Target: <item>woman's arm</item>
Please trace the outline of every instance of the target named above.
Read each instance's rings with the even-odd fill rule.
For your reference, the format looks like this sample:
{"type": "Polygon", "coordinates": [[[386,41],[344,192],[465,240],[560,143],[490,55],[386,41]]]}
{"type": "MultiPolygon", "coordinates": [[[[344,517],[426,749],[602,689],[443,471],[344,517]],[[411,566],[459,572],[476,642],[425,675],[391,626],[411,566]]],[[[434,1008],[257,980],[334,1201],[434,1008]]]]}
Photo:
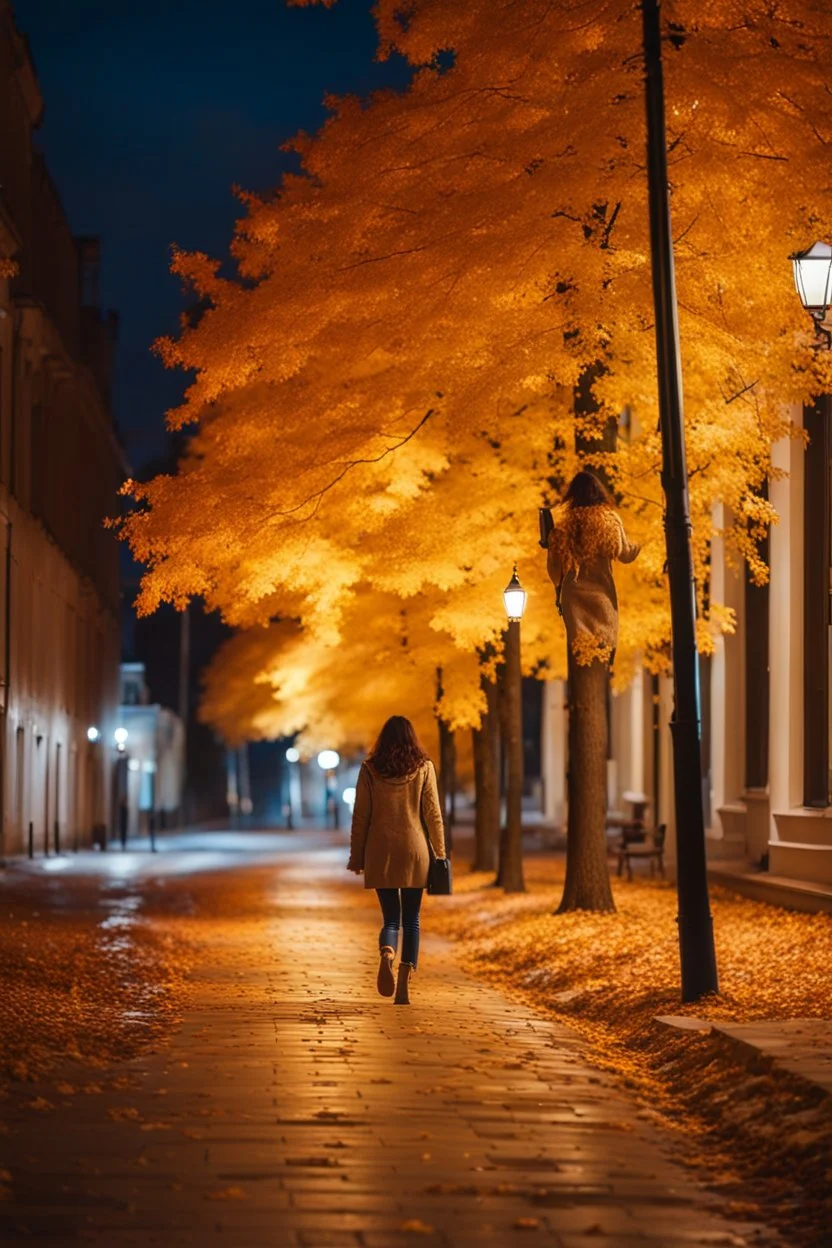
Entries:
{"type": "Polygon", "coordinates": [[[625,543],[618,557],[619,561],[626,564],[633,562],[639,554],[641,549],[640,545],[629,543],[625,536],[625,543]]]}
{"type": "Polygon", "coordinates": [[[372,791],[370,778],[366,765],[362,763],[356,785],[356,794],[352,817],[350,853],[347,870],[358,873],[364,870],[365,847],[372,813],[372,791]]]}
{"type": "Polygon", "coordinates": [[[563,566],[561,556],[558,549],[559,543],[556,537],[556,530],[554,529],[549,533],[547,555],[547,571],[549,577],[556,589],[560,585],[563,578],[563,566]]]}
{"type": "Polygon", "coordinates": [[[433,762],[428,759],[427,766],[427,772],[422,789],[421,802],[421,815],[432,847],[436,857],[442,858],[446,856],[444,832],[444,823],[441,811],[436,774],[433,762]]]}
{"type": "Polygon", "coordinates": [[[620,562],[627,564],[633,562],[637,557],[641,549],[640,545],[630,543],[626,535],[623,525],[619,517],[619,522],[621,542],[619,552],[617,557],[620,562]]]}

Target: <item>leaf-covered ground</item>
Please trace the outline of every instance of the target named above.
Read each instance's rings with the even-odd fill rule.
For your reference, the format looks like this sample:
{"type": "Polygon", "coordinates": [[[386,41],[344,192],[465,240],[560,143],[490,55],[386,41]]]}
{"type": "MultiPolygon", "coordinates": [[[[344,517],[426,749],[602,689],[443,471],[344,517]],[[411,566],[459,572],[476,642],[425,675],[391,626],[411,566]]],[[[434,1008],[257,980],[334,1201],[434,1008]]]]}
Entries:
{"type": "Polygon", "coordinates": [[[708,1183],[724,1192],[727,1205],[757,1209],[765,1219],[789,1230],[790,1243],[828,1248],[832,1213],[832,1104],[810,1087],[772,1070],[766,1061],[745,1065],[728,1045],[706,1035],[681,1035],[655,1024],[655,1015],[694,1014],[712,1021],[832,1017],[830,998],[832,916],[794,913],[713,889],[712,900],[721,993],[694,1006],[680,1005],[675,888],[649,879],[613,882],[618,913],[553,915],[563,885],[563,860],[533,856],[526,863],[527,893],[507,896],[490,886],[491,876],[458,874],[454,899],[436,899],[430,906],[426,923],[458,942],[469,969],[576,1027],[587,1039],[597,1064],[614,1071],[676,1135],[684,1160],[705,1170],[708,1183]]]}
{"type": "Polygon", "coordinates": [[[168,1033],[179,1017],[190,953],[181,931],[162,913],[152,923],[145,909],[145,898],[138,889],[95,879],[69,881],[56,875],[54,879],[20,876],[3,881],[0,906],[0,1085],[9,1079],[34,1080],[70,1058],[95,1066],[130,1058],[168,1033]]]}

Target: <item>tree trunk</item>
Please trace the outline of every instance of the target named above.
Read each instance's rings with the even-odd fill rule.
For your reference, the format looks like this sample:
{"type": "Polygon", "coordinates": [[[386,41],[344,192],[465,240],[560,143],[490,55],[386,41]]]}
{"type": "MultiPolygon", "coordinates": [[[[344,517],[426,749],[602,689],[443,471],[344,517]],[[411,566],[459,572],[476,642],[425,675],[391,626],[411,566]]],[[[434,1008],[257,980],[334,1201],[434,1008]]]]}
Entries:
{"type": "Polygon", "coordinates": [[[609,876],[605,822],[606,812],[607,722],[606,710],[607,665],[597,660],[588,666],[578,665],[569,652],[569,752],[567,852],[566,877],[563,894],[557,914],[575,910],[615,911],[609,876]]]}
{"type": "Polygon", "coordinates": [[[455,747],[454,734],[446,722],[440,718],[438,722],[440,750],[438,784],[440,803],[444,824],[446,851],[450,852],[452,847],[453,809],[453,796],[455,788],[455,747]]]}
{"type": "Polygon", "coordinates": [[[488,702],[488,709],[483,717],[481,727],[473,730],[473,744],[476,804],[475,811],[475,853],[472,869],[476,871],[495,871],[497,864],[497,853],[500,831],[499,750],[499,714],[497,704],[497,688],[494,682],[483,679],[482,686],[488,702]]]}
{"type": "Polygon", "coordinates": [[[502,683],[503,705],[503,721],[507,768],[506,814],[500,840],[499,868],[496,882],[508,892],[525,892],[522,856],[522,800],[523,778],[522,699],[522,679],[520,659],[520,621],[511,621],[507,628],[502,683]]]}

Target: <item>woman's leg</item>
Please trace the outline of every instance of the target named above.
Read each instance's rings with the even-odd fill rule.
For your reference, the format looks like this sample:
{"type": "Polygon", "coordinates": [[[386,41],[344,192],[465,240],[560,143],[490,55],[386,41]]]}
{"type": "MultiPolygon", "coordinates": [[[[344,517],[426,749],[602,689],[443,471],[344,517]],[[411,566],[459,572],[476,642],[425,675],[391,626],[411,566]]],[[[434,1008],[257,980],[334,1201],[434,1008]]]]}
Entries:
{"type": "Polygon", "coordinates": [[[402,962],[411,964],[415,969],[418,961],[420,929],[420,909],[424,890],[420,888],[403,888],[401,892],[402,904],[402,926],[403,930],[402,951],[402,962]]]}
{"type": "Polygon", "coordinates": [[[398,889],[390,888],[382,888],[376,890],[383,916],[383,924],[379,936],[379,950],[388,947],[396,951],[398,947],[399,930],[401,925],[401,903],[398,889]]]}

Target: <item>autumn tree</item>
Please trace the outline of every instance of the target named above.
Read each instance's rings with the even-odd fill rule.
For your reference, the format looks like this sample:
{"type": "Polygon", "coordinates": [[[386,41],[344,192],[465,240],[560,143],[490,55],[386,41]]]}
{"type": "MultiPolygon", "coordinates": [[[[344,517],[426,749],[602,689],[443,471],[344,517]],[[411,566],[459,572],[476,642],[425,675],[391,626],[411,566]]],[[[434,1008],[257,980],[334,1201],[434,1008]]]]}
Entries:
{"type": "MultiPolygon", "coordinates": [[[[196,429],[178,474],[130,487],[139,505],[123,525],[135,555],[147,565],[139,609],[200,595],[232,624],[250,629],[292,609],[313,644],[336,644],[363,585],[390,596],[435,598],[431,621],[466,655],[498,640],[505,573],[517,556],[537,616],[524,625],[524,664],[565,671],[564,646],[534,538],[535,513],[585,461],[605,471],[618,495],[629,535],[644,548],[638,564],[621,572],[620,682],[639,658],[656,667],[666,664],[669,620],[665,587],[647,219],[639,12],[632,0],[602,0],[589,10],[573,1],[412,0],[404,23],[396,0],[376,6],[381,56],[399,50],[415,67],[411,87],[366,101],[335,99],[322,132],[293,141],[301,167],[268,196],[247,195],[231,249],[237,274],[222,277],[217,260],[176,252],[173,268],[209,307],[199,322],[159,345],[165,363],[195,371],[195,380],[169,423],[196,429]],[[592,369],[597,410],[573,416],[571,390],[592,369]],[[614,451],[602,439],[611,421],[619,423],[614,451]]],[[[756,541],[773,517],[759,489],[771,471],[771,445],[791,431],[783,406],[830,382],[829,363],[812,351],[785,262],[788,252],[832,228],[825,184],[832,106],[826,84],[832,14],[806,0],[770,6],[739,0],[670,4],[666,72],[695,563],[700,587],[701,647],[712,646],[712,630],[733,628],[731,614],[707,592],[714,504],[727,504],[729,551],[765,579],[756,541]]],[[[472,663],[467,696],[481,707],[478,672],[472,663]]]]}

